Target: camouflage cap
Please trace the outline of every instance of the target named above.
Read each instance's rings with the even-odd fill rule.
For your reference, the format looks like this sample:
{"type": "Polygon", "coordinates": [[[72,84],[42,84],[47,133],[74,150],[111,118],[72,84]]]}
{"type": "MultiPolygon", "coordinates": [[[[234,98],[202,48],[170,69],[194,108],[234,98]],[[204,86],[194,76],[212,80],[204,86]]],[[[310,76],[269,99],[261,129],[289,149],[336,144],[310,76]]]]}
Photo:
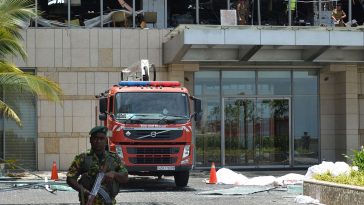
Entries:
{"type": "Polygon", "coordinates": [[[103,126],[95,126],[95,127],[91,129],[89,133],[91,136],[97,133],[104,133],[106,136],[107,132],[107,129],[108,131],[107,127],[103,126]]]}

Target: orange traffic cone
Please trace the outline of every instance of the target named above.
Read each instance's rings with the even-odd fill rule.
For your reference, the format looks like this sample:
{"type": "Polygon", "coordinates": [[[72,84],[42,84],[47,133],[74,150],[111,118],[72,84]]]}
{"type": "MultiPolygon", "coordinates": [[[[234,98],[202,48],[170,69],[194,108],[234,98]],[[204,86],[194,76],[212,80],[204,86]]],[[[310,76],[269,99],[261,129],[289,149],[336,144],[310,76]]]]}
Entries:
{"type": "Polygon", "coordinates": [[[210,173],[210,178],[208,184],[215,184],[217,183],[217,179],[215,165],[213,161],[211,166],[210,173]]]}
{"type": "Polygon", "coordinates": [[[56,162],[54,160],[53,162],[51,176],[51,180],[58,180],[58,175],[56,162]]]}

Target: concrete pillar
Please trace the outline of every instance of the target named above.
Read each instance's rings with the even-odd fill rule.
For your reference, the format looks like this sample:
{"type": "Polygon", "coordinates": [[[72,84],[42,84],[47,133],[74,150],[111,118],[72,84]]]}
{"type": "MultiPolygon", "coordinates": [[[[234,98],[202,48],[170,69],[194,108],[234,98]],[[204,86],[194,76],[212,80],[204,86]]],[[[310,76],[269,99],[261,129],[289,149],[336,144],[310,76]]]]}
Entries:
{"type": "Polygon", "coordinates": [[[364,145],[364,66],[363,64],[358,66],[358,90],[359,96],[358,94],[359,108],[359,145],[364,145]]]}
{"type": "Polygon", "coordinates": [[[359,132],[358,87],[358,70],[356,65],[339,65],[331,65],[321,71],[320,80],[320,103],[321,107],[320,111],[321,121],[321,156],[322,160],[335,161],[340,161],[345,160],[343,154],[351,155],[353,149],[358,149],[359,137],[359,132]]]}
{"type": "MultiPolygon", "coordinates": [[[[194,75],[189,74],[186,76],[185,72],[195,72],[199,70],[199,64],[171,64],[169,65],[168,66],[168,80],[173,81],[178,81],[183,85],[185,85],[185,80],[186,82],[191,82],[192,79],[190,78],[194,75]]],[[[191,85],[191,83],[188,83],[189,84],[191,85]]]]}

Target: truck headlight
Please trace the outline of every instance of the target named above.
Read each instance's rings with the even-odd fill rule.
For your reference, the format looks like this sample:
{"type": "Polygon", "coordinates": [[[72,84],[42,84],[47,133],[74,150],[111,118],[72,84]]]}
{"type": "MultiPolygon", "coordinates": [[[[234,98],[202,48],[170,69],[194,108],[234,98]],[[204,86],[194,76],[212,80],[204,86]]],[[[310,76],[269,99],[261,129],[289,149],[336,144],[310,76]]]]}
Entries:
{"type": "Polygon", "coordinates": [[[121,158],[123,158],[123,154],[121,145],[116,145],[115,147],[117,155],[121,158]]]}
{"type": "Polygon", "coordinates": [[[189,156],[190,154],[190,145],[185,145],[184,148],[183,152],[182,159],[189,156]]]}

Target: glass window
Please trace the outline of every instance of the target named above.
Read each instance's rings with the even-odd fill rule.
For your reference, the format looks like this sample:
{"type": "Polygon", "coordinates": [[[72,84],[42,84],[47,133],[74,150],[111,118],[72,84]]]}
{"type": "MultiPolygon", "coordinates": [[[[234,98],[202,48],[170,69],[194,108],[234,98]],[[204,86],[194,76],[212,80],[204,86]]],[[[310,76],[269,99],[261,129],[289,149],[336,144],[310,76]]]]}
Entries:
{"type": "Polygon", "coordinates": [[[221,119],[221,112],[220,101],[218,97],[209,98],[201,96],[197,96],[202,100],[202,105],[203,115],[201,121],[196,122],[196,165],[203,167],[209,167],[211,164],[211,162],[215,162],[218,166],[221,165],[221,119]]]}
{"type": "Polygon", "coordinates": [[[36,170],[36,150],[37,132],[36,121],[37,123],[36,114],[36,104],[35,97],[31,94],[27,92],[23,91],[12,92],[11,89],[2,88],[2,92],[1,99],[5,101],[5,103],[13,108],[13,109],[19,116],[22,121],[22,127],[20,127],[12,120],[8,119],[0,118],[0,137],[0,147],[0,157],[9,160],[16,160],[17,164],[25,168],[32,170],[36,170]]]}
{"type": "MultiPolygon", "coordinates": [[[[68,1],[70,1],[70,7],[71,11],[70,16],[71,17],[70,22],[69,21],[70,26],[74,27],[78,27],[85,24],[84,23],[83,14],[85,13],[84,10],[85,7],[81,7],[86,5],[82,4],[82,0],[69,0],[65,0],[66,3],[68,3],[68,1]]],[[[66,19],[67,27],[68,25],[68,19],[66,19]]]]}
{"type": "Polygon", "coordinates": [[[290,71],[258,71],[258,95],[290,95],[291,93],[291,81],[290,77],[291,73],[290,71]]]}
{"type": "Polygon", "coordinates": [[[188,97],[185,93],[163,92],[158,93],[152,92],[148,93],[148,92],[143,93],[139,92],[132,92],[128,93],[118,93],[116,96],[116,116],[128,114],[157,114],[172,115],[189,117],[188,97]]]}
{"type": "MultiPolygon", "coordinates": [[[[143,7],[141,8],[143,11],[142,15],[141,15],[143,20],[146,24],[145,26],[149,28],[164,28],[165,26],[166,6],[167,0],[152,0],[154,1],[147,0],[143,0],[142,3],[143,7]]],[[[173,1],[172,4],[174,3],[173,1]]]]}
{"type": "MultiPolygon", "coordinates": [[[[218,157],[221,153],[219,145],[221,146],[220,131],[221,121],[221,106],[219,100],[221,97],[219,90],[220,75],[221,77],[222,95],[224,96],[225,104],[225,156],[226,164],[235,164],[238,166],[243,166],[256,161],[249,155],[244,155],[245,160],[236,164],[230,156],[240,156],[242,152],[236,153],[232,151],[236,148],[233,140],[229,138],[242,131],[234,128],[236,128],[245,124],[240,121],[244,115],[238,116],[236,125],[231,121],[227,112],[227,108],[234,109],[234,106],[239,105],[234,102],[229,104],[226,97],[240,95],[258,95],[258,104],[256,112],[262,114],[259,121],[255,122],[254,129],[259,128],[260,133],[256,132],[263,140],[262,151],[259,155],[259,164],[270,163],[282,165],[288,163],[289,155],[289,137],[294,141],[293,153],[293,165],[309,165],[318,163],[319,151],[318,84],[318,71],[220,71],[222,75],[217,71],[200,71],[195,73],[195,94],[201,99],[203,104],[204,116],[202,121],[196,123],[196,166],[209,166],[209,160],[214,157],[216,162],[221,160],[218,157]],[[291,101],[285,99],[279,100],[277,96],[289,97],[291,101]],[[288,136],[291,128],[292,136],[288,136]],[[291,76],[293,76],[293,80],[291,83],[291,76]],[[266,108],[266,110],[260,108],[266,108]]],[[[249,100],[249,96],[243,96],[236,99],[249,100]]]]}
{"type": "Polygon", "coordinates": [[[200,24],[207,24],[220,25],[220,10],[223,9],[227,9],[227,0],[212,1],[210,0],[199,0],[199,16],[200,24]]]}
{"type": "MultiPolygon", "coordinates": [[[[41,17],[37,21],[39,27],[67,27],[69,23],[71,27],[84,27],[88,28],[97,27],[101,27],[101,2],[103,7],[102,11],[103,17],[103,27],[132,27],[133,24],[132,13],[134,5],[137,16],[136,17],[136,25],[139,26],[143,19],[143,14],[140,14],[141,7],[144,1],[140,0],[136,0],[133,6],[133,0],[56,0],[38,0],[38,9],[41,13],[41,17]],[[70,2],[70,23],[68,20],[68,2],[70,2]]],[[[164,0],[159,0],[163,3],[155,3],[159,6],[159,11],[164,10],[164,0]]]]}
{"type": "MultiPolygon", "coordinates": [[[[261,14],[261,24],[264,25],[288,25],[288,22],[287,1],[268,0],[264,0],[260,2],[261,14]]],[[[255,24],[258,24],[258,18],[255,14],[254,20],[255,24]]],[[[255,8],[257,8],[257,0],[254,6],[256,6],[255,8]]],[[[294,7],[292,7],[294,13],[295,10],[294,7]]],[[[291,15],[295,17],[296,14],[291,15]]],[[[292,5],[297,5],[293,3],[292,3],[292,5]]],[[[302,6],[298,7],[302,9],[302,6]]],[[[292,22],[295,18],[291,18],[293,19],[292,22]]],[[[253,12],[255,13],[257,14],[257,12],[253,12]]],[[[303,16],[303,13],[299,13],[302,14],[303,16]]]]}
{"type": "Polygon", "coordinates": [[[40,18],[37,19],[38,26],[41,27],[65,27],[67,26],[68,12],[67,0],[38,0],[38,9],[40,12],[40,18]]]}
{"type": "Polygon", "coordinates": [[[318,73],[315,71],[294,71],[293,74],[293,94],[296,95],[305,95],[312,94],[316,95],[318,91],[318,73]]]}
{"type": "Polygon", "coordinates": [[[196,0],[168,0],[167,3],[167,21],[168,27],[176,27],[180,24],[195,24],[196,22],[196,0]]]}
{"type": "Polygon", "coordinates": [[[318,97],[315,95],[309,96],[293,96],[293,112],[294,116],[293,120],[294,126],[294,164],[297,165],[302,164],[307,165],[314,164],[318,163],[319,142],[318,129],[318,97]]]}
{"type": "Polygon", "coordinates": [[[195,73],[195,87],[194,92],[195,90],[195,95],[203,96],[210,95],[214,96],[219,95],[220,91],[220,72],[218,71],[201,71],[195,73]]]}
{"type": "Polygon", "coordinates": [[[255,86],[255,72],[253,71],[222,71],[222,91],[223,95],[255,95],[256,91],[255,86]]]}

